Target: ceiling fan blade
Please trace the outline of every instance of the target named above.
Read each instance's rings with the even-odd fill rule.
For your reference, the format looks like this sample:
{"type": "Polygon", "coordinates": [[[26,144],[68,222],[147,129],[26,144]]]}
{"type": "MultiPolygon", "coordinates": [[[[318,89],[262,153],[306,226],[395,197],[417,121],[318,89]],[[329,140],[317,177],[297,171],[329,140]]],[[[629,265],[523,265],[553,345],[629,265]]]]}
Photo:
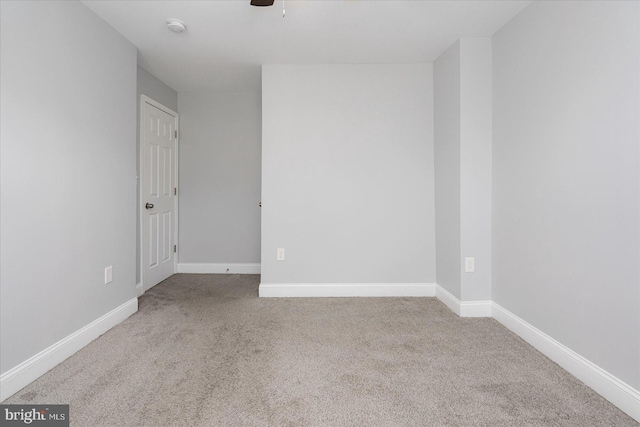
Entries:
{"type": "Polygon", "coordinates": [[[263,7],[266,6],[271,6],[274,4],[274,0],[251,0],[250,4],[253,6],[263,7]]]}

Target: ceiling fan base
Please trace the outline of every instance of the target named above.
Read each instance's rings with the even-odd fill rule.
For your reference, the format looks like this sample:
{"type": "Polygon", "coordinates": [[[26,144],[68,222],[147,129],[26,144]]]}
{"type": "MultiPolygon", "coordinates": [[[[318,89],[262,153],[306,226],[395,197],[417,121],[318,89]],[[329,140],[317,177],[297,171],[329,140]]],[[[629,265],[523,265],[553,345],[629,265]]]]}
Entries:
{"type": "Polygon", "coordinates": [[[275,0],[251,0],[250,4],[253,6],[262,7],[268,6],[272,6],[273,5],[275,0]]]}

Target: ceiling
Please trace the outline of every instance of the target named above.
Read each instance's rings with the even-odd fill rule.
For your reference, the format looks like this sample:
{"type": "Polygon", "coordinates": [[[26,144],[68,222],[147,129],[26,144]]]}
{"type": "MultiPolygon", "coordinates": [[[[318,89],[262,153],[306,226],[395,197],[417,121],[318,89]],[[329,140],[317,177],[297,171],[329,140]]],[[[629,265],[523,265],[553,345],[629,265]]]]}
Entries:
{"type": "Polygon", "coordinates": [[[282,18],[282,0],[277,0],[273,7],[251,7],[248,0],[183,1],[148,1],[84,0],[85,4],[138,48],[140,65],[177,91],[234,90],[257,90],[261,87],[260,64],[329,64],[430,63],[460,37],[489,37],[528,5],[530,1],[507,1],[347,0],[286,0],[286,17],[282,18]],[[168,31],[166,21],[171,18],[181,19],[188,29],[179,34],[168,31]]]}

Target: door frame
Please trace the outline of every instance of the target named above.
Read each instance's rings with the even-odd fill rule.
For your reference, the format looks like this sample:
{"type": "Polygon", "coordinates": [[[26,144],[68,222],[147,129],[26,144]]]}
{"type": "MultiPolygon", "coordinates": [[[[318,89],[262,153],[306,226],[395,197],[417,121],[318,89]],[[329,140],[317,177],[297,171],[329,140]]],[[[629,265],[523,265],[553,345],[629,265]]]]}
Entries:
{"type": "MultiPolygon", "coordinates": [[[[145,103],[161,110],[174,117],[175,121],[175,129],[178,135],[175,139],[175,188],[179,190],[179,141],[180,137],[179,124],[179,114],[151,98],[143,94],[140,95],[139,130],[139,152],[138,195],[139,216],[138,220],[139,226],[139,244],[140,258],[139,262],[140,272],[141,292],[138,297],[145,293],[151,287],[147,287],[145,283],[144,257],[143,202],[143,179],[145,171],[144,168],[144,109],[145,103]]],[[[178,191],[174,198],[174,214],[173,218],[174,240],[177,249],[174,255],[174,259],[173,274],[177,272],[179,248],[177,248],[178,240],[178,217],[179,195],[180,191],[178,191]]]]}

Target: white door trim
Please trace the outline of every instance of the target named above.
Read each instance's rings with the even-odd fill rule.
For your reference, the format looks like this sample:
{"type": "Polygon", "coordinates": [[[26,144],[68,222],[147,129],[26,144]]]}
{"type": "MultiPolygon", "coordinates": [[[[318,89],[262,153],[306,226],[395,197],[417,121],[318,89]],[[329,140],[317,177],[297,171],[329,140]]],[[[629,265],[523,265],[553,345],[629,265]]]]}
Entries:
{"type": "MultiPolygon", "coordinates": [[[[170,115],[175,117],[175,128],[178,133],[176,140],[175,163],[175,185],[179,190],[179,141],[180,137],[179,124],[179,114],[151,98],[143,94],[140,97],[140,115],[138,120],[140,124],[139,135],[139,154],[138,193],[139,219],[138,217],[139,227],[139,236],[140,242],[139,246],[140,256],[139,264],[140,270],[140,282],[143,293],[150,288],[145,284],[143,256],[144,252],[143,219],[143,211],[142,209],[143,195],[142,179],[144,167],[144,128],[142,124],[144,123],[144,104],[146,103],[165,112],[170,115]]],[[[179,213],[178,211],[180,191],[174,198],[174,242],[177,246],[178,238],[178,217],[179,213]]],[[[174,265],[173,272],[177,273],[179,247],[178,250],[174,255],[174,265]]]]}

